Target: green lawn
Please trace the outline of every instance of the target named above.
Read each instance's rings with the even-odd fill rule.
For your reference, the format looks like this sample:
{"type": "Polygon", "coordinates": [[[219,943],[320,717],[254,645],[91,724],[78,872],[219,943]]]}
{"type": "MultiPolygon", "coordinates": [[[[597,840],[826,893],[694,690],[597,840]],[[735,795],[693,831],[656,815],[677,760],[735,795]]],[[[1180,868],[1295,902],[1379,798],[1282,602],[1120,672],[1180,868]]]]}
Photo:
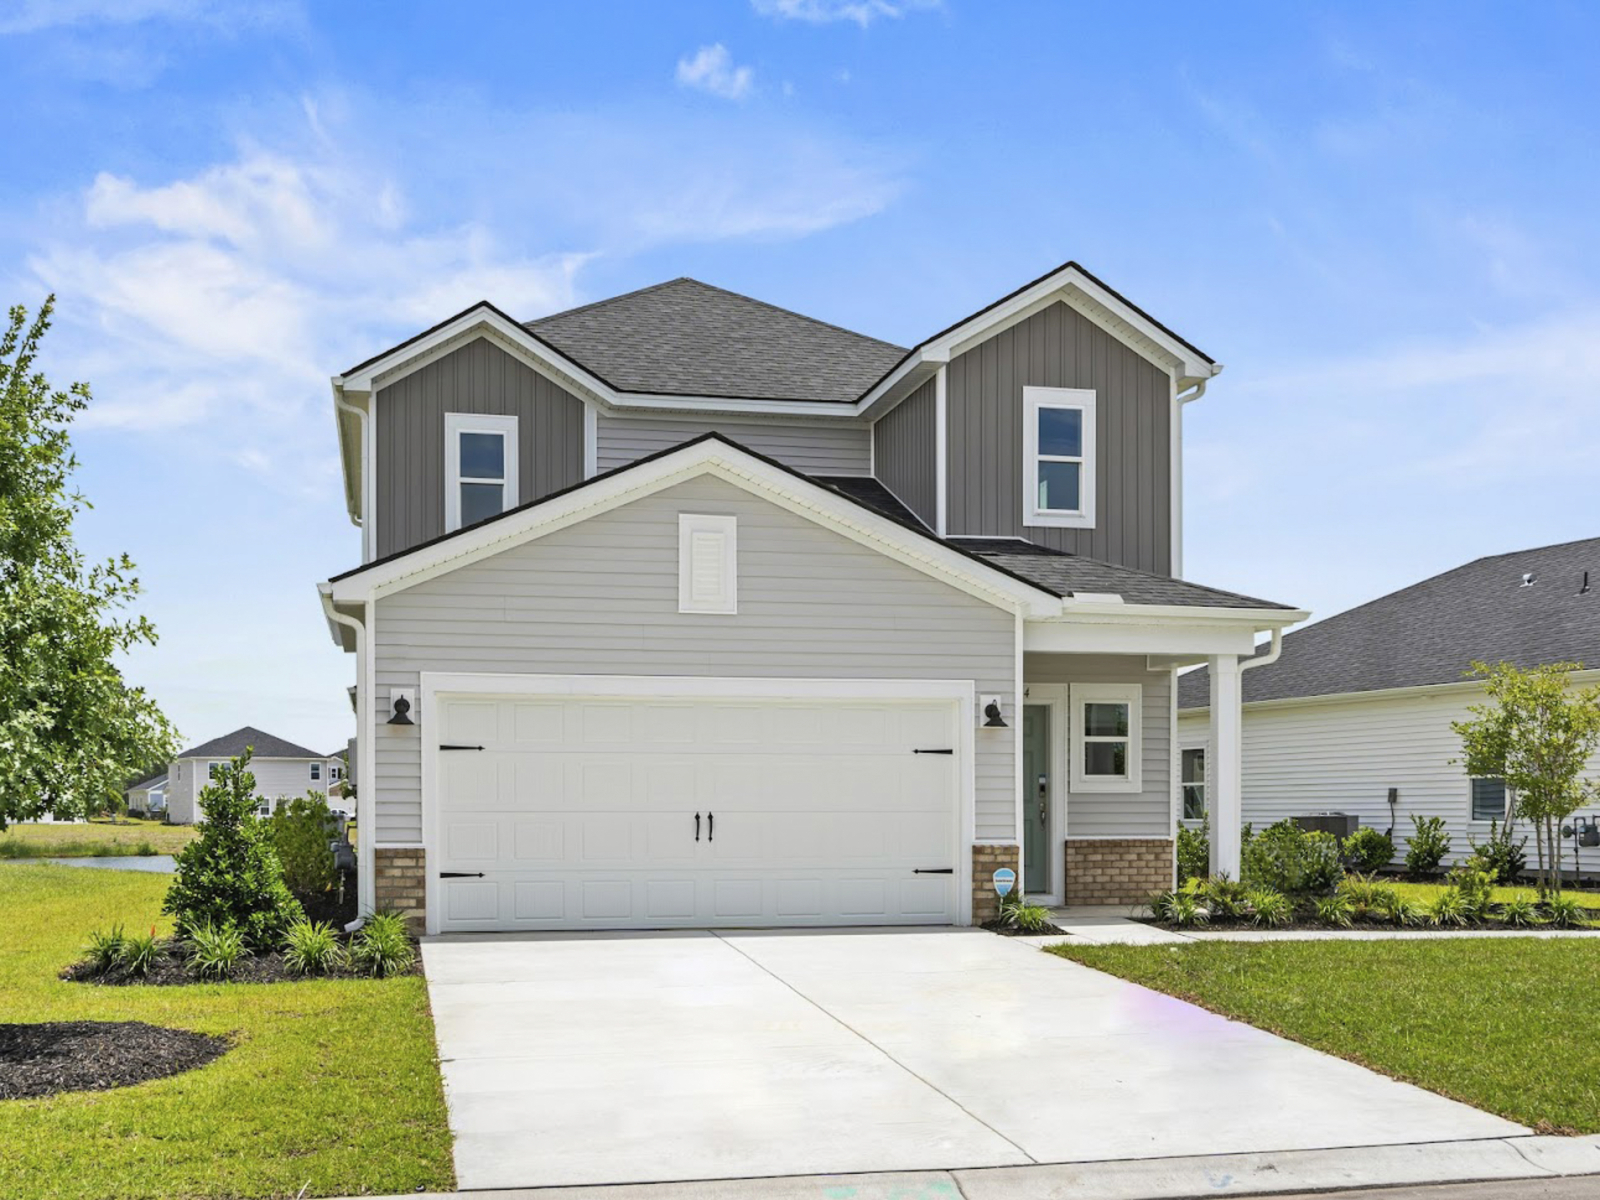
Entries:
{"type": "Polygon", "coordinates": [[[236,1047],[203,1069],[135,1087],[0,1104],[0,1197],[249,1197],[315,1195],[450,1189],[453,1185],[450,1142],[424,981],[419,977],[278,984],[171,987],[100,987],[57,980],[91,929],[122,921],[131,930],[168,925],[158,914],[168,876],[26,863],[0,866],[0,1022],[85,1019],[138,1020],[232,1037],[236,1047]]]}
{"type": "Polygon", "coordinates": [[[1209,943],[1181,946],[1052,946],[1051,952],[1200,1005],[1527,1125],[1562,1132],[1600,1133],[1600,1040],[1591,1035],[1600,988],[1600,942],[1584,939],[1501,938],[1448,941],[1209,943]]]}
{"type": "Polygon", "coordinates": [[[197,834],[194,826],[168,825],[158,821],[122,819],[114,823],[101,819],[86,823],[68,824],[25,823],[10,825],[0,835],[0,858],[75,857],[145,854],[172,854],[186,846],[197,834]]]}
{"type": "MultiPolygon", "coordinates": [[[[1447,888],[1445,884],[1411,883],[1383,880],[1406,898],[1418,904],[1427,904],[1447,888]]],[[[1516,896],[1537,899],[1537,891],[1531,887],[1496,887],[1493,892],[1493,901],[1502,902],[1516,896]]],[[[1563,894],[1571,897],[1584,907],[1600,909],[1600,892],[1583,891],[1567,888],[1563,894]]]]}

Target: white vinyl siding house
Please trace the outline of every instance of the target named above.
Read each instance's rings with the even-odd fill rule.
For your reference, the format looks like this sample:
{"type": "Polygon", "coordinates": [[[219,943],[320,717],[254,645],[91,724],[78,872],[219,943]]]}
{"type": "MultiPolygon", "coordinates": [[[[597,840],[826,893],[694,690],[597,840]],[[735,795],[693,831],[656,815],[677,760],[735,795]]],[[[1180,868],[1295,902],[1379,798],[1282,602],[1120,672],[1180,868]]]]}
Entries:
{"type": "Polygon", "coordinates": [[[248,769],[255,778],[256,795],[263,800],[260,815],[269,815],[282,802],[305,795],[309,791],[328,793],[332,776],[343,771],[341,759],[322,755],[253,728],[247,727],[187,750],[170,765],[167,780],[167,820],[176,824],[191,824],[201,819],[199,793],[211,782],[216,769],[250,746],[256,748],[248,769]]]}

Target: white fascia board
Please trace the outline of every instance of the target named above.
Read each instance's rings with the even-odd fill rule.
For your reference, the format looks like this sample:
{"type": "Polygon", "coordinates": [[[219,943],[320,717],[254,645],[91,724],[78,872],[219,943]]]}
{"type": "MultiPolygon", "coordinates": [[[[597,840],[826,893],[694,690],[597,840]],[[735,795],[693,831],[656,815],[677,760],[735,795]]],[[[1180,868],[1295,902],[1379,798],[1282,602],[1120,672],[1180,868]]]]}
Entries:
{"type": "Polygon", "coordinates": [[[1003,609],[1033,617],[1055,616],[1062,608],[1058,598],[880,516],[820,486],[795,477],[722,442],[703,442],[684,446],[649,463],[618,472],[521,512],[510,514],[349,577],[324,584],[333,602],[359,603],[389,595],[701,475],[713,475],[1003,609]]]}
{"type": "Polygon", "coordinates": [[[1044,653],[1113,653],[1147,655],[1160,659],[1227,654],[1252,655],[1263,618],[1285,625],[1304,618],[1305,613],[1276,610],[1251,610],[1122,604],[1078,606],[1070,599],[1064,602],[1061,618],[1029,621],[1024,632],[1026,650],[1044,653]]]}
{"type": "Polygon", "coordinates": [[[998,306],[977,315],[925,345],[924,351],[950,357],[993,334],[996,329],[1012,323],[1063,296],[1070,289],[1076,289],[1170,356],[1184,378],[1211,378],[1222,370],[1221,364],[1211,363],[1074,266],[1069,265],[998,306]]]}

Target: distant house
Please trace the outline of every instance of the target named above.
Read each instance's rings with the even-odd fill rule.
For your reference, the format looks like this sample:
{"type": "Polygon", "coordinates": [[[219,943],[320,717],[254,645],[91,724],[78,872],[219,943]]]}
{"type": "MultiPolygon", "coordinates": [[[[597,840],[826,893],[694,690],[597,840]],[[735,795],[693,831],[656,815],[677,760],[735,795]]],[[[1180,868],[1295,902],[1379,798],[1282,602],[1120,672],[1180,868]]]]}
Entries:
{"type": "MultiPolygon", "coordinates": [[[[1402,855],[1413,815],[1443,817],[1452,839],[1452,861],[1470,853],[1469,840],[1486,838],[1492,821],[1504,821],[1510,797],[1500,779],[1469,778],[1460,764],[1461,742],[1450,726],[1485,698],[1481,683],[1464,678],[1472,661],[1508,661],[1523,667],[1559,662],[1585,663],[1574,683],[1593,683],[1600,673],[1600,537],[1479,559],[1284,636],[1280,659],[1243,674],[1243,817],[1257,829],[1286,817],[1331,810],[1355,814],[1363,826],[1393,830],[1402,855]]],[[[1178,729],[1183,818],[1195,823],[1206,811],[1208,674],[1204,668],[1180,676],[1178,729]]],[[[1590,767],[1600,777],[1600,757],[1590,767]]]]}
{"type": "Polygon", "coordinates": [[[165,797],[169,774],[169,770],[164,770],[160,773],[139,781],[130,786],[126,792],[127,809],[131,812],[140,812],[152,815],[164,814],[166,807],[165,797]]]}
{"type": "Polygon", "coordinates": [[[322,754],[252,727],[244,727],[181,752],[168,771],[166,799],[170,822],[190,825],[200,817],[197,801],[200,792],[230,760],[251,748],[253,752],[250,769],[256,780],[257,793],[263,802],[258,814],[266,817],[281,801],[298,797],[311,790],[325,792],[343,779],[344,759],[322,754]]]}

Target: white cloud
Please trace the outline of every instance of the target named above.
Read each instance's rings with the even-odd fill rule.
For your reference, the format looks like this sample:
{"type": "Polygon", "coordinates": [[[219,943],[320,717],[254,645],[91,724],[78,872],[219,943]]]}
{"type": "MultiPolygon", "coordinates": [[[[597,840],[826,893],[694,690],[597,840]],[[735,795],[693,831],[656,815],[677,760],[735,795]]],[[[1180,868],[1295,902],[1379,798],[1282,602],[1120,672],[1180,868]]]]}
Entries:
{"type": "Polygon", "coordinates": [[[848,21],[865,28],[877,19],[897,19],[915,11],[923,11],[941,7],[940,0],[752,0],[753,7],[759,14],[781,20],[795,20],[818,24],[848,21]]]}
{"type": "Polygon", "coordinates": [[[729,51],[720,42],[702,47],[692,56],[680,59],[677,64],[676,79],[679,84],[707,92],[725,99],[738,100],[747,95],[753,83],[753,69],[747,66],[734,67],[729,51]]]}

